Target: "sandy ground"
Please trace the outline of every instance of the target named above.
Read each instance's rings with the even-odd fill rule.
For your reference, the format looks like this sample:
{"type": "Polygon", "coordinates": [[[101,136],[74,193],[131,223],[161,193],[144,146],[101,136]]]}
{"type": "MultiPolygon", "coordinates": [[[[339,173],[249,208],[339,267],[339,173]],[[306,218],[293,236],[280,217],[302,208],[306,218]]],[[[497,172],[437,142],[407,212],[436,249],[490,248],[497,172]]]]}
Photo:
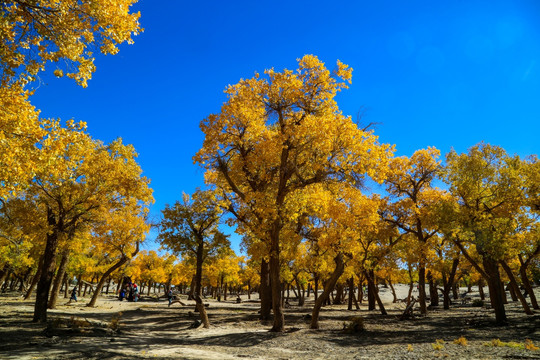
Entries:
{"type": "MultiPolygon", "coordinates": [[[[530,316],[525,315],[517,303],[510,302],[507,307],[510,326],[493,327],[494,316],[491,310],[480,307],[472,307],[470,303],[455,303],[448,312],[436,307],[426,316],[400,322],[399,317],[406,305],[402,303],[392,304],[390,289],[381,288],[380,293],[390,315],[383,316],[377,311],[367,311],[366,303],[357,311],[347,311],[347,305],[326,306],[321,311],[320,330],[309,330],[309,321],[303,317],[312,312],[313,296],[307,299],[305,307],[294,306],[295,300],[291,301],[292,306],[286,309],[286,333],[269,333],[271,323],[258,320],[257,294],[250,302],[244,295],[242,303],[237,304],[234,296],[223,302],[207,299],[211,328],[189,328],[199,316],[193,312],[194,304],[183,300],[187,305],[174,304],[169,308],[167,300],[148,299],[135,303],[121,302],[112,297],[100,299],[96,307],[89,308],[84,305],[90,299],[79,299],[78,303],[60,306],[49,312],[49,326],[32,323],[33,301],[23,301],[18,294],[0,294],[0,359],[137,359],[141,358],[178,359],[434,359],[438,358],[461,359],[540,359],[540,350],[529,350],[518,347],[491,346],[492,339],[523,344],[527,338],[540,347],[540,313],[530,316]],[[365,331],[351,334],[343,333],[343,326],[353,316],[364,317],[365,331]],[[452,343],[462,335],[469,341],[466,346],[452,343]],[[109,327],[119,317],[119,331],[114,331],[109,327]]],[[[398,297],[406,297],[407,286],[397,286],[398,297]]]]}

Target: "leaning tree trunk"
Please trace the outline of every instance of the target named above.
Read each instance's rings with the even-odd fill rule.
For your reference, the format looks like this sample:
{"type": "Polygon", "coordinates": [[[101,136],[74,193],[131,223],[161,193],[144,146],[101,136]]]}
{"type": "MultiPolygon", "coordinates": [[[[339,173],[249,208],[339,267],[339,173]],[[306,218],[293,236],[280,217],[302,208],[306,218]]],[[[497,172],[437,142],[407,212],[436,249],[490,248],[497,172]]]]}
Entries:
{"type": "Polygon", "coordinates": [[[9,272],[9,266],[6,264],[0,271],[0,287],[1,287],[6,279],[9,272]]]}
{"type": "Polygon", "coordinates": [[[511,269],[508,265],[504,260],[501,260],[500,263],[503,268],[507,274],[509,278],[510,282],[510,285],[513,289],[515,294],[518,298],[522,305],[525,313],[528,315],[533,315],[533,312],[530,308],[525,298],[521,292],[514,276],[511,269]]]}
{"type": "Polygon", "coordinates": [[[57,272],[51,292],[48,305],[48,309],[55,309],[58,297],[59,292],[64,276],[69,258],[69,250],[67,247],[62,253],[62,257],[57,272]]]}
{"type": "Polygon", "coordinates": [[[394,287],[390,279],[388,281],[388,285],[389,285],[392,292],[393,297],[393,301],[391,302],[396,303],[397,301],[397,295],[394,287]]]}
{"type": "Polygon", "coordinates": [[[531,304],[534,309],[540,309],[534,292],[527,275],[527,268],[530,263],[532,258],[537,255],[540,250],[540,246],[538,246],[536,251],[524,262],[521,254],[518,255],[520,263],[520,275],[523,285],[529,296],[531,304]]]}
{"type": "Polygon", "coordinates": [[[326,283],[323,293],[318,297],[316,301],[313,309],[311,322],[310,327],[312,329],[318,329],[319,325],[318,321],[319,319],[319,315],[322,305],[326,300],[329,296],[330,292],[332,292],[339,278],[344,272],[344,265],[342,252],[338,254],[334,259],[336,266],[330,278],[326,283]]]}
{"type": "Polygon", "coordinates": [[[127,262],[128,259],[123,253],[122,256],[117,263],[116,263],[107,270],[106,271],[101,277],[98,283],[90,301],[86,306],[89,307],[94,307],[98,297],[101,292],[102,289],[107,278],[108,277],[116,270],[122,266],[127,262]]]}
{"type": "Polygon", "coordinates": [[[31,296],[41,276],[41,274],[43,266],[43,261],[44,257],[43,254],[38,262],[38,267],[30,285],[28,289],[24,298],[24,300],[28,300],[31,296]]]}
{"type": "Polygon", "coordinates": [[[43,256],[43,264],[41,274],[37,286],[35,307],[34,308],[33,322],[38,322],[45,323],[47,320],[47,316],[48,296],[55,269],[56,251],[59,239],[59,231],[63,226],[61,219],[57,222],[51,209],[47,208],[47,217],[48,223],[53,229],[47,233],[45,250],[43,256]]]}
{"type": "MultiPolygon", "coordinates": [[[[489,255],[484,252],[476,246],[478,252],[482,258],[483,269],[468,253],[468,252],[458,238],[452,240],[459,247],[462,253],[473,267],[484,277],[488,284],[491,304],[495,312],[496,322],[499,325],[507,324],[507,320],[504,305],[504,289],[501,280],[497,261],[490,258],[489,255]]],[[[475,236],[479,236],[476,233],[475,236]]]]}
{"type": "Polygon", "coordinates": [[[510,295],[511,298],[513,302],[514,302],[518,301],[518,297],[515,291],[515,289],[510,282],[509,282],[507,286],[506,285],[505,290],[509,291],[510,295]]]}

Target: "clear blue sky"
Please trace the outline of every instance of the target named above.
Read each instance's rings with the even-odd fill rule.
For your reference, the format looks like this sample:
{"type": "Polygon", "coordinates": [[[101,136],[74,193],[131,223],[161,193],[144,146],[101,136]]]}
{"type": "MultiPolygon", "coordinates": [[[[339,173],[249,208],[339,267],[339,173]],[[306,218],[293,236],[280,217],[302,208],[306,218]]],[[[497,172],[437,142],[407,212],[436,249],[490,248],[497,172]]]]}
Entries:
{"type": "Polygon", "coordinates": [[[117,56],[97,56],[97,70],[87,89],[78,88],[71,80],[45,75],[32,101],[42,112],[42,116],[86,121],[93,136],[106,142],[121,137],[137,149],[141,166],[151,180],[156,202],[152,209],[153,216],[159,216],[161,209],[181,198],[182,191],[190,193],[203,184],[203,171],[193,164],[192,157],[202,145],[203,136],[198,123],[210,113],[218,112],[225,99],[224,88],[269,67],[296,69],[296,59],[306,54],[315,54],[332,69],[337,58],[354,68],[352,86],[337,97],[340,108],[354,118],[361,109],[366,109],[363,121],[381,123],[375,128],[381,142],[395,144],[399,155],[410,155],[417,149],[435,145],[444,154],[454,147],[459,153],[481,141],[503,146],[509,153],[523,155],[540,153],[540,1],[390,1],[244,1],[172,1],[140,0],[135,9],[141,12],[141,23],[145,31],[135,38],[135,44],[123,46],[117,56]]]}

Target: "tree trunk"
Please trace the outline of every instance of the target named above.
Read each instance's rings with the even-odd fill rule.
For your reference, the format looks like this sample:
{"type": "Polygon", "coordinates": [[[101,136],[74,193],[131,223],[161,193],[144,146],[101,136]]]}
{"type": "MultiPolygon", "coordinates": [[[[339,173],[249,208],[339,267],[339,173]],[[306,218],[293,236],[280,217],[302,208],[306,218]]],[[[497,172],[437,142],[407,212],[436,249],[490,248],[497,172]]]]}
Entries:
{"type": "Polygon", "coordinates": [[[343,284],[339,283],[336,286],[336,295],[334,299],[333,300],[333,304],[336,305],[341,305],[343,302],[343,294],[344,288],[343,284]]]}
{"type": "Polygon", "coordinates": [[[271,231],[270,240],[271,238],[270,257],[270,276],[272,292],[272,307],[274,315],[273,324],[271,331],[276,332],[284,332],[284,315],[281,303],[281,293],[280,288],[281,284],[280,275],[280,260],[279,262],[280,252],[279,241],[281,226],[281,220],[276,220],[271,231]]]}
{"type": "Polygon", "coordinates": [[[418,265],[418,271],[419,280],[418,282],[420,314],[425,315],[427,314],[426,297],[426,291],[425,286],[426,274],[425,261],[422,257],[418,265]]]}
{"type": "Polygon", "coordinates": [[[501,287],[503,291],[502,292],[503,302],[504,304],[508,304],[508,302],[506,292],[504,285],[504,284],[501,279],[501,287]]]}
{"type": "Polygon", "coordinates": [[[501,260],[500,263],[503,268],[509,277],[511,288],[513,288],[515,295],[517,296],[521,303],[524,309],[524,312],[528,315],[533,315],[533,311],[530,308],[525,298],[521,292],[518,285],[514,275],[513,274],[510,267],[507,264],[504,260],[501,260]]]}
{"type": "Polygon", "coordinates": [[[197,248],[196,271],[195,278],[195,289],[194,296],[196,303],[196,308],[198,311],[204,328],[209,328],[209,321],[207,313],[201,297],[202,295],[201,282],[202,284],[202,270],[204,250],[204,243],[202,239],[200,239],[199,244],[197,248]]]}
{"type": "Polygon", "coordinates": [[[353,307],[354,287],[354,278],[352,277],[348,279],[348,294],[349,292],[348,299],[348,310],[351,311],[352,311],[353,307]]]}
{"type": "Polygon", "coordinates": [[[438,306],[439,304],[438,294],[437,290],[437,286],[433,278],[431,271],[428,271],[427,277],[428,277],[429,284],[430,300],[430,306],[438,306]]]}
{"type": "Polygon", "coordinates": [[[392,280],[388,280],[388,285],[389,285],[392,292],[393,298],[393,303],[396,303],[397,301],[397,295],[393,285],[391,281],[392,280]]]}
{"type": "Polygon", "coordinates": [[[496,324],[503,325],[507,323],[507,321],[504,304],[504,299],[503,295],[504,291],[501,280],[497,261],[491,259],[487,256],[484,256],[483,259],[484,270],[488,276],[487,280],[490,294],[490,298],[492,306],[495,312],[496,320],[496,324]]]}
{"type": "MultiPolygon", "coordinates": [[[[123,253],[122,256],[117,263],[116,263],[107,270],[101,277],[96,287],[96,290],[93,295],[90,301],[87,305],[87,307],[94,307],[98,297],[101,292],[101,290],[106,280],[112,273],[123,265],[128,261],[128,259],[123,253]]],[[[138,251],[138,247],[137,245],[137,249],[138,251]]]]}
{"type": "Polygon", "coordinates": [[[530,282],[527,275],[527,269],[528,265],[530,262],[529,260],[525,261],[523,261],[521,254],[519,254],[520,266],[520,277],[521,279],[526,292],[529,296],[531,303],[532,307],[537,310],[540,309],[537,300],[530,282]]]}
{"type": "Polygon", "coordinates": [[[357,297],[357,299],[359,303],[362,303],[363,301],[364,290],[363,289],[363,280],[361,277],[358,284],[357,297]]]}
{"type": "Polygon", "coordinates": [[[376,290],[374,282],[371,277],[372,273],[372,270],[365,272],[365,277],[367,281],[368,293],[368,311],[375,310],[376,306],[376,298],[375,294],[376,290]]]}
{"type": "Polygon", "coordinates": [[[450,300],[450,294],[451,286],[454,282],[454,280],[457,269],[459,262],[459,258],[454,258],[452,265],[451,271],[447,279],[446,276],[443,272],[443,307],[445,310],[449,310],[451,301],[450,300]]]}
{"type": "Polygon", "coordinates": [[[478,281],[478,285],[479,293],[481,300],[485,301],[485,294],[483,289],[484,285],[484,279],[482,278],[481,277],[478,281]]]}
{"type": "Polygon", "coordinates": [[[459,294],[458,290],[459,284],[459,279],[452,283],[451,291],[452,289],[453,298],[454,300],[458,300],[459,298],[459,294]]]}
{"type": "Polygon", "coordinates": [[[77,278],[78,295],[80,298],[82,291],[82,287],[83,283],[82,278],[82,274],[78,274],[80,275],[77,278]]]}
{"type": "Polygon", "coordinates": [[[518,301],[518,299],[517,295],[515,291],[515,289],[510,282],[509,282],[507,286],[504,288],[508,291],[509,291],[512,301],[514,302],[518,301]]]}
{"type": "Polygon", "coordinates": [[[62,253],[62,257],[60,262],[54,282],[49,301],[48,306],[49,309],[55,309],[60,288],[63,279],[65,274],[65,272],[69,258],[69,249],[65,249],[62,253]]]}
{"type": "Polygon", "coordinates": [[[270,278],[269,271],[269,263],[263,259],[261,261],[261,279],[259,289],[259,296],[261,300],[260,319],[263,320],[269,320],[271,312],[272,306],[272,294],[270,278]]]}
{"type": "Polygon", "coordinates": [[[64,285],[64,298],[68,298],[69,286],[69,280],[68,282],[69,276],[67,272],[65,272],[64,275],[63,283],[64,285]]]}
{"type": "Polygon", "coordinates": [[[27,291],[25,296],[24,299],[25,300],[29,299],[33,292],[33,291],[37,284],[41,276],[41,274],[43,267],[43,261],[44,257],[43,254],[38,262],[38,268],[27,291]]]}
{"type": "Polygon", "coordinates": [[[300,283],[297,276],[295,276],[295,281],[297,285],[298,295],[298,306],[303,306],[305,301],[305,290],[303,284],[300,283]]]}
{"type": "Polygon", "coordinates": [[[410,282],[409,285],[409,289],[407,299],[407,305],[409,306],[411,302],[411,299],[414,286],[412,271],[411,265],[409,263],[408,265],[408,273],[410,282]]]}
{"type": "Polygon", "coordinates": [[[55,269],[56,251],[59,239],[59,229],[61,229],[63,225],[59,219],[58,224],[51,209],[47,207],[47,220],[49,225],[52,226],[52,230],[47,233],[46,238],[46,245],[43,257],[43,264],[41,274],[37,286],[35,307],[34,308],[33,322],[38,322],[45,323],[47,320],[47,309],[49,292],[55,269]]]}
{"type": "MultiPolygon", "coordinates": [[[[31,272],[31,268],[28,268],[27,270],[21,279],[20,285],[18,291],[22,293],[24,291],[25,287],[25,285],[27,282],[31,272]]],[[[1,284],[1,280],[0,282],[1,284]]]]}
{"type": "Polygon", "coordinates": [[[318,298],[318,285],[319,281],[318,276],[316,273],[314,276],[314,298],[316,302],[318,298]]]}
{"type": "Polygon", "coordinates": [[[319,329],[319,324],[318,322],[319,318],[319,314],[323,303],[328,297],[330,293],[334,288],[339,278],[344,272],[344,267],[343,256],[340,252],[334,259],[336,266],[329,280],[326,282],[324,290],[320,297],[316,301],[312,313],[312,317],[310,327],[312,329],[319,329]]]}
{"type": "Polygon", "coordinates": [[[6,279],[9,272],[9,267],[6,263],[0,272],[0,286],[1,288],[3,284],[6,279]]]}
{"type": "MultiPolygon", "coordinates": [[[[382,315],[387,315],[387,313],[378,293],[378,288],[376,283],[375,282],[374,274],[373,270],[369,270],[371,271],[365,273],[365,276],[368,282],[368,296],[369,294],[370,288],[372,289],[374,300],[377,304],[378,305],[382,315]]],[[[369,309],[374,311],[374,306],[373,309],[369,309]]]]}

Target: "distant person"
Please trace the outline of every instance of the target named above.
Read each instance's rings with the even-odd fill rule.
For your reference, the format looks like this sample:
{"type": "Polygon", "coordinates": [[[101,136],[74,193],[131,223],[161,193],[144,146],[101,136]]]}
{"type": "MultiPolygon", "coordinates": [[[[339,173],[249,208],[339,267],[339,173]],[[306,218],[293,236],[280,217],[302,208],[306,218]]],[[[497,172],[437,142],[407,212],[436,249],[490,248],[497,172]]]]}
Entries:
{"type": "Polygon", "coordinates": [[[136,284],[133,284],[133,301],[136,302],[137,302],[139,297],[138,288],[136,284]]]}
{"type": "Polygon", "coordinates": [[[119,295],[119,300],[122,301],[123,301],[124,297],[125,299],[126,292],[124,288],[122,288],[119,295]]]}
{"type": "Polygon", "coordinates": [[[77,302],[77,291],[76,287],[74,287],[71,293],[70,302],[73,301],[77,302]]]}
{"type": "Polygon", "coordinates": [[[173,300],[173,292],[172,288],[170,288],[168,294],[168,298],[169,302],[168,306],[170,306],[173,300]]]}

